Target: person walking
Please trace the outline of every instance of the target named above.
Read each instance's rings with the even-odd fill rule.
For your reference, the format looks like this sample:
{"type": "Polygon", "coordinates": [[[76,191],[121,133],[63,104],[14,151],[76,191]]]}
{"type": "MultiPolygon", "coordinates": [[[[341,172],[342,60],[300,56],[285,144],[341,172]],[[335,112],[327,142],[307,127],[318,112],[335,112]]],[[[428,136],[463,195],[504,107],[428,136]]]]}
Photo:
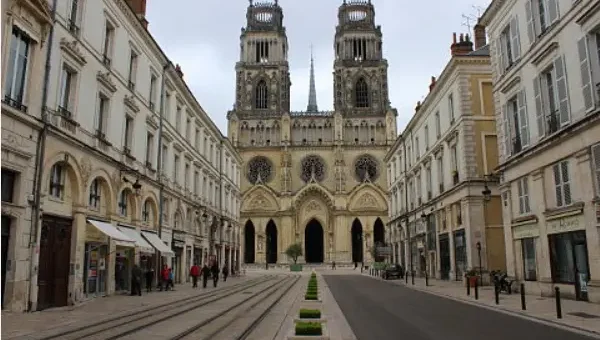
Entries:
{"type": "Polygon", "coordinates": [[[174,274],[172,268],[169,268],[169,273],[167,285],[167,289],[170,286],[173,291],[174,289],[174,274]]]}
{"type": "Polygon", "coordinates": [[[225,264],[222,270],[223,278],[223,282],[226,282],[227,278],[229,273],[227,264],[225,264]]]}
{"type": "Polygon", "coordinates": [[[336,263],[334,260],[332,263],[332,270],[335,270],[336,268],[336,263]]]}
{"type": "Polygon", "coordinates": [[[136,264],[135,264],[132,270],[132,283],[131,294],[132,296],[136,295],[141,296],[141,290],[142,272],[141,268],[136,264]]]}
{"type": "Polygon", "coordinates": [[[152,267],[145,272],[145,278],[146,288],[147,292],[150,292],[152,290],[152,286],[154,275],[154,270],[152,267]]]}
{"type": "Polygon", "coordinates": [[[208,266],[206,262],[205,261],[203,268],[202,266],[201,272],[203,280],[203,288],[206,288],[207,286],[208,279],[210,275],[210,269],[208,266]]]}
{"type": "Polygon", "coordinates": [[[191,267],[190,272],[190,274],[192,278],[193,286],[193,288],[197,288],[198,286],[197,281],[198,283],[198,277],[200,274],[200,269],[198,265],[196,264],[195,264],[191,267]]]}
{"type": "Polygon", "coordinates": [[[216,289],[218,280],[219,274],[219,269],[217,264],[215,260],[211,268],[211,272],[213,280],[213,285],[216,289]]]}
{"type": "Polygon", "coordinates": [[[169,268],[167,264],[164,264],[163,268],[161,272],[161,278],[160,291],[166,290],[168,289],[169,273],[169,268]]]}

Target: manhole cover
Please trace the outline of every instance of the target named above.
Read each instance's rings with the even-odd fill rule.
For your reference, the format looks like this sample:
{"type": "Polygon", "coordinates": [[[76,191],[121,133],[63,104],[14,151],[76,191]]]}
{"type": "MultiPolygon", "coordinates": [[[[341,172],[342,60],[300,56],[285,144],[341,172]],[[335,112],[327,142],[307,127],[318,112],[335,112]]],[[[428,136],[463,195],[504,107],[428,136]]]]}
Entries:
{"type": "Polygon", "coordinates": [[[571,315],[584,318],[587,319],[593,319],[600,318],[600,316],[586,313],[584,312],[573,312],[567,314],[571,315]]]}

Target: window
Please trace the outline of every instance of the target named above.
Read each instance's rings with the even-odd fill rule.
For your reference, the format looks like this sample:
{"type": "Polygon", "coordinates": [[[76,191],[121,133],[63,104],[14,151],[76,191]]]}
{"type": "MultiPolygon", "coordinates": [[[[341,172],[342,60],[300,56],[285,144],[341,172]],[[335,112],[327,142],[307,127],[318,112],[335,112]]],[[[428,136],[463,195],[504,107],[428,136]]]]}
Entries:
{"type": "Polygon", "coordinates": [[[64,194],[65,172],[66,171],[63,164],[57,163],[52,166],[50,176],[49,190],[49,194],[53,197],[60,199],[62,199],[64,194]]]}
{"type": "Polygon", "coordinates": [[[74,88],[76,72],[70,68],[66,65],[63,65],[61,77],[59,105],[58,112],[64,117],[68,118],[72,118],[74,94],[74,88]]]}
{"type": "Polygon", "coordinates": [[[164,175],[166,167],[167,166],[168,154],[168,147],[167,145],[163,145],[162,147],[161,164],[161,170],[164,175]]]}
{"type": "Polygon", "coordinates": [[[132,150],[133,132],[134,125],[134,121],[132,117],[126,115],[125,120],[124,142],[124,152],[127,154],[131,154],[132,150]]]}
{"type": "Polygon", "coordinates": [[[525,238],[521,240],[522,249],[523,267],[523,273],[525,281],[536,281],[537,279],[536,261],[535,246],[535,238],[525,238]]]}
{"type": "Polygon", "coordinates": [[[194,176],[194,192],[196,195],[200,195],[200,178],[199,171],[195,171],[194,176]]]}
{"type": "Polygon", "coordinates": [[[554,234],[549,235],[549,244],[552,279],[554,283],[568,283],[572,284],[576,282],[576,275],[582,275],[584,281],[588,281],[590,272],[589,265],[586,236],[586,231],[577,231],[573,232],[554,234]]]}
{"type": "Polygon", "coordinates": [[[111,66],[111,60],[113,48],[113,44],[114,34],[115,28],[110,22],[106,21],[105,24],[104,40],[103,51],[103,63],[107,66],[111,66]]]}
{"type": "MultiPolygon", "coordinates": [[[[582,90],[583,94],[584,104],[586,111],[594,109],[596,103],[595,94],[594,78],[592,70],[596,68],[591,63],[591,59],[590,47],[588,41],[588,36],[585,36],[578,41],[578,51],[580,66],[582,90]]],[[[592,46],[596,44],[598,56],[600,56],[600,33],[596,33],[589,38],[592,46]],[[591,38],[595,37],[595,41],[591,38]]],[[[596,59],[600,61],[600,58],[596,59]]]]}
{"type": "Polygon", "coordinates": [[[79,0],[71,0],[72,2],[71,3],[69,15],[68,24],[69,31],[76,36],[79,36],[79,11],[80,11],[79,0]]]}
{"type": "Polygon", "coordinates": [[[152,168],[152,164],[154,143],[154,137],[152,133],[148,132],[147,134],[146,153],[146,165],[148,168],[152,168]]]}
{"type": "Polygon", "coordinates": [[[438,177],[439,189],[440,194],[444,192],[444,175],[443,177],[444,172],[443,161],[443,157],[440,155],[437,159],[437,166],[438,174],[437,172],[438,177]]]}
{"type": "Polygon", "coordinates": [[[144,203],[142,213],[142,217],[144,222],[148,222],[150,221],[151,205],[150,200],[147,199],[144,203]]]}
{"type": "Polygon", "coordinates": [[[428,150],[429,148],[429,129],[427,125],[424,128],[424,134],[425,150],[428,150]]]}
{"type": "Polygon", "coordinates": [[[436,133],[436,137],[438,140],[441,136],[441,127],[440,114],[438,110],[435,114],[435,123],[436,133]]]}
{"type": "Polygon", "coordinates": [[[13,171],[3,168],[1,171],[1,186],[2,194],[1,201],[11,203],[14,201],[14,192],[17,173],[13,171]]]}
{"type": "Polygon", "coordinates": [[[135,88],[136,79],[137,67],[138,56],[136,52],[133,50],[131,50],[130,55],[129,67],[128,84],[129,89],[133,91],[135,88]]]}
{"type": "Polygon", "coordinates": [[[255,43],[255,58],[256,56],[255,62],[258,63],[267,63],[269,59],[269,46],[270,46],[269,42],[265,41],[259,41],[255,43]]]}
{"type": "Polygon", "coordinates": [[[592,164],[593,172],[595,179],[596,196],[600,198],[600,142],[599,144],[593,145],[591,151],[592,149],[592,160],[593,160],[592,164]]]}
{"type": "Polygon", "coordinates": [[[16,27],[13,27],[11,41],[9,58],[5,77],[4,96],[4,100],[10,105],[22,111],[26,112],[27,108],[23,103],[25,99],[28,64],[30,56],[30,49],[33,42],[28,35],[16,27]]]}
{"type": "Polygon", "coordinates": [[[200,129],[196,128],[195,131],[195,139],[194,144],[197,151],[200,152],[201,148],[200,141],[200,129]]]}
{"type": "Polygon", "coordinates": [[[99,97],[98,118],[97,125],[97,131],[99,136],[103,139],[105,138],[106,129],[108,120],[109,100],[108,98],[101,94],[99,97]]]}
{"type": "Polygon", "coordinates": [[[522,214],[530,213],[531,211],[529,197],[528,184],[528,180],[527,176],[517,180],[518,193],[519,205],[519,214],[524,215],[522,214]]]}
{"type": "Polygon", "coordinates": [[[553,166],[554,179],[555,183],[556,199],[556,203],[557,207],[560,207],[569,205],[572,203],[571,190],[570,184],[568,160],[566,160],[558,163],[553,166]]]}
{"type": "Polygon", "coordinates": [[[175,126],[178,132],[181,132],[182,115],[181,110],[182,110],[180,106],[179,105],[176,107],[175,126]]]}
{"type": "Polygon", "coordinates": [[[260,80],[262,81],[259,81],[256,87],[255,94],[255,108],[258,109],[267,109],[268,107],[268,90],[266,82],[264,80],[260,80]]]}
{"type": "Polygon", "coordinates": [[[208,158],[207,151],[208,153],[208,141],[207,137],[204,137],[203,144],[203,154],[205,158],[208,158]]]}
{"type": "Polygon", "coordinates": [[[528,0],[526,4],[527,31],[530,44],[536,41],[538,37],[544,34],[558,18],[559,14],[558,4],[558,0],[528,0]]]}
{"type": "Polygon", "coordinates": [[[564,61],[564,57],[560,56],[554,60],[553,64],[534,79],[534,91],[536,106],[536,118],[538,126],[538,133],[540,137],[551,134],[557,131],[570,122],[570,112],[564,61]]]}
{"type": "Polygon", "coordinates": [[[517,22],[517,18],[513,17],[501,33],[499,38],[497,50],[499,54],[498,70],[499,74],[504,74],[506,70],[512,66],[520,57],[520,40],[517,22]]]}
{"type": "Polygon", "coordinates": [[[451,166],[453,171],[458,171],[458,163],[457,165],[458,160],[457,153],[457,149],[455,145],[451,147],[451,166]]]}
{"type": "Polygon", "coordinates": [[[191,119],[189,117],[186,119],[186,123],[185,138],[189,141],[191,138],[191,119]]]}
{"type": "Polygon", "coordinates": [[[420,158],[420,151],[419,138],[417,137],[416,136],[414,141],[415,145],[415,156],[417,160],[420,158]]]}
{"type": "Polygon", "coordinates": [[[173,178],[175,182],[175,183],[179,184],[179,157],[178,155],[174,155],[173,174],[173,178]]]}
{"type": "Polygon", "coordinates": [[[355,86],[355,99],[356,103],[355,103],[357,108],[368,108],[369,106],[369,92],[367,83],[363,77],[359,78],[355,86]]]}
{"type": "Polygon", "coordinates": [[[427,200],[433,199],[432,198],[432,175],[431,170],[432,169],[428,168],[426,170],[426,184],[427,196],[427,200]]]}
{"type": "Polygon", "coordinates": [[[505,132],[504,136],[505,140],[505,146],[507,151],[507,155],[515,154],[521,151],[523,147],[528,146],[530,141],[527,111],[526,106],[525,93],[523,89],[514,97],[508,100],[504,108],[504,121],[505,132]]]}
{"type": "Polygon", "coordinates": [[[119,197],[118,207],[119,209],[119,214],[122,216],[127,216],[128,200],[128,193],[126,190],[122,190],[119,197]]]}
{"type": "Polygon", "coordinates": [[[454,105],[453,94],[450,94],[448,97],[448,109],[450,120],[450,124],[453,124],[455,119],[455,114],[454,105]]]}
{"type": "Polygon", "coordinates": [[[165,117],[169,117],[170,119],[170,111],[171,95],[170,93],[165,91],[165,102],[164,107],[165,113],[165,117]]]}
{"type": "Polygon", "coordinates": [[[96,178],[92,182],[90,186],[89,203],[89,207],[96,209],[98,209],[100,205],[101,191],[100,179],[96,178]]]}
{"type": "Polygon", "coordinates": [[[184,187],[187,191],[189,188],[189,181],[190,167],[189,163],[186,163],[185,166],[184,171],[185,169],[184,178],[184,187]]]}
{"type": "Polygon", "coordinates": [[[155,107],[156,90],[156,86],[157,78],[153,73],[151,76],[150,82],[149,101],[149,106],[150,110],[154,111],[155,107]]]}

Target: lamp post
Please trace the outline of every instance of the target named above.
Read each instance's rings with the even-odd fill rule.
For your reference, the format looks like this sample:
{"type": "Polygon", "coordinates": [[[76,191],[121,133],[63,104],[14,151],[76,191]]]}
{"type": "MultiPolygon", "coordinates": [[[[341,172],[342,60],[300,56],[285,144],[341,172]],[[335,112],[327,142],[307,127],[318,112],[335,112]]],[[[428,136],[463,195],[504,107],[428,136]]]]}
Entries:
{"type": "Polygon", "coordinates": [[[139,174],[138,172],[134,170],[122,169],[123,170],[119,170],[119,174],[124,173],[132,173],[136,175],[137,175],[135,182],[133,182],[126,177],[122,177],[123,182],[127,183],[131,183],[136,196],[139,196],[141,193],[142,184],[139,182],[139,174]]]}
{"type": "MultiPolygon", "coordinates": [[[[487,178],[492,175],[485,175],[484,178],[484,189],[482,193],[484,200],[484,229],[486,224],[487,207],[487,203],[491,200],[491,191],[487,183],[487,178]]],[[[477,248],[479,261],[480,275],[480,280],[482,280],[482,268],[481,247],[481,243],[477,242],[476,246],[477,248]]]]}
{"type": "Polygon", "coordinates": [[[482,281],[482,266],[481,249],[481,243],[477,241],[476,246],[478,252],[479,266],[480,281],[482,281]]]}
{"type": "Polygon", "coordinates": [[[423,211],[421,215],[421,222],[425,227],[425,237],[424,248],[425,266],[424,270],[425,274],[425,283],[427,287],[428,285],[428,268],[427,264],[428,260],[428,233],[427,216],[424,211],[423,211]]]}

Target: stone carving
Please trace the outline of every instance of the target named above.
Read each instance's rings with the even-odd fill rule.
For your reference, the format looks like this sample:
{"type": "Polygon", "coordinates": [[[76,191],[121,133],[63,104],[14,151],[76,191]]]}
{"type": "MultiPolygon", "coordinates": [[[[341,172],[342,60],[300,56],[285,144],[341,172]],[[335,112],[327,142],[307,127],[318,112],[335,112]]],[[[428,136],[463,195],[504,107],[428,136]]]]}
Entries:
{"type": "Polygon", "coordinates": [[[266,210],[272,207],[268,199],[262,194],[256,194],[251,200],[249,206],[250,209],[262,210],[266,210]]]}
{"type": "Polygon", "coordinates": [[[139,107],[136,103],[135,98],[133,95],[125,95],[124,98],[124,104],[128,107],[134,112],[136,113],[139,112],[140,108],[139,107]]]}
{"type": "Polygon", "coordinates": [[[307,205],[305,209],[307,213],[313,212],[316,211],[321,211],[322,209],[321,205],[316,201],[315,200],[311,200],[307,205]]]}
{"type": "Polygon", "coordinates": [[[114,93],[115,92],[117,88],[113,81],[112,80],[110,74],[110,72],[106,72],[104,73],[100,71],[98,71],[97,76],[97,80],[110,91],[114,93]]]}
{"type": "Polygon", "coordinates": [[[75,61],[82,66],[86,64],[87,62],[83,54],[79,48],[77,39],[70,42],[65,38],[63,37],[60,42],[60,46],[62,50],[66,53],[75,61]]]}
{"type": "Polygon", "coordinates": [[[13,132],[7,130],[3,130],[2,133],[2,142],[15,147],[20,148],[23,146],[23,141],[22,137],[18,135],[13,132]]]}
{"type": "Polygon", "coordinates": [[[85,186],[86,185],[87,185],[89,179],[92,171],[92,165],[91,161],[89,157],[85,156],[84,158],[83,156],[80,162],[80,169],[82,180],[85,186]]]}
{"type": "Polygon", "coordinates": [[[376,208],[378,207],[377,200],[373,195],[369,193],[364,193],[360,198],[357,203],[358,207],[361,208],[376,208]]]}
{"type": "Polygon", "coordinates": [[[335,176],[336,192],[340,193],[345,191],[345,176],[344,167],[342,166],[337,166],[336,169],[335,176]]]}

